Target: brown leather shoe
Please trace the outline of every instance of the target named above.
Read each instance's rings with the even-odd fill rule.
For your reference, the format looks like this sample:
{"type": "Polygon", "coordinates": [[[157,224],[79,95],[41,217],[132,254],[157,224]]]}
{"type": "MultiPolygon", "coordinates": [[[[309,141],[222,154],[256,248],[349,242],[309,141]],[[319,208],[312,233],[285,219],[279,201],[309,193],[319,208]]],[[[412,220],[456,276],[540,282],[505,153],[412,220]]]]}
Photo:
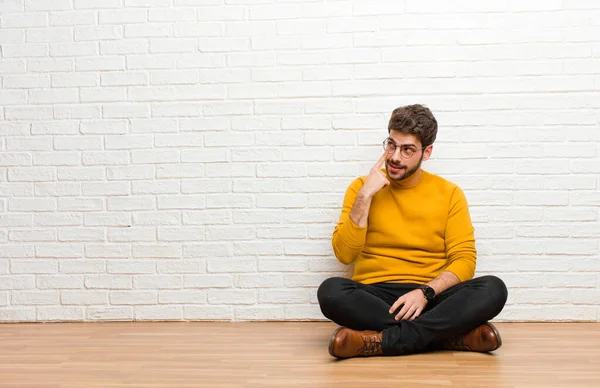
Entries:
{"type": "Polygon", "coordinates": [[[495,326],[488,322],[487,322],[459,337],[453,337],[445,341],[442,345],[444,349],[451,350],[457,350],[481,352],[490,352],[496,350],[503,344],[499,333],[495,326]]]}
{"type": "Polygon", "coordinates": [[[358,331],[343,327],[340,327],[334,331],[329,344],[329,352],[331,356],[338,358],[364,357],[382,355],[382,332],[370,331],[358,331]]]}

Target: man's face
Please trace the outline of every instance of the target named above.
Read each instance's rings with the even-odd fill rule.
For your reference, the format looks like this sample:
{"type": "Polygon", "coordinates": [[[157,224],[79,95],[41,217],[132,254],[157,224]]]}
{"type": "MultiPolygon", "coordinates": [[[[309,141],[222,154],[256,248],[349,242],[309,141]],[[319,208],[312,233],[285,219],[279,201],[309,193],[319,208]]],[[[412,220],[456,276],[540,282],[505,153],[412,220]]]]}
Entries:
{"type": "Polygon", "coordinates": [[[410,178],[414,173],[418,171],[423,160],[428,160],[431,153],[432,146],[429,146],[425,149],[421,150],[422,146],[418,138],[414,135],[401,132],[395,130],[391,130],[389,136],[390,141],[396,145],[396,149],[392,153],[388,153],[385,166],[389,179],[396,181],[401,181],[410,178]],[[402,153],[408,154],[413,153],[409,158],[402,155],[402,153]]]}

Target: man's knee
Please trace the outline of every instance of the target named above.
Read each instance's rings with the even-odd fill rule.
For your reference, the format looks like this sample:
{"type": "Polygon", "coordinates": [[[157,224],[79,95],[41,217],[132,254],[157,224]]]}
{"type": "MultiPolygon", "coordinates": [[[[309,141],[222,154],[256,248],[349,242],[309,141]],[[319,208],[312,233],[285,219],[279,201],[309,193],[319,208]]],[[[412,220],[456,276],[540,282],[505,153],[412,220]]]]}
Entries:
{"type": "Polygon", "coordinates": [[[508,295],[508,291],[506,286],[504,282],[499,278],[495,276],[491,275],[487,275],[480,278],[486,288],[490,294],[492,299],[497,303],[503,306],[506,303],[508,295]]]}
{"type": "Polygon", "coordinates": [[[322,307],[330,305],[336,301],[341,295],[342,286],[344,281],[347,281],[347,279],[339,277],[333,277],[329,278],[322,282],[317,291],[317,298],[320,305],[322,307]]]}

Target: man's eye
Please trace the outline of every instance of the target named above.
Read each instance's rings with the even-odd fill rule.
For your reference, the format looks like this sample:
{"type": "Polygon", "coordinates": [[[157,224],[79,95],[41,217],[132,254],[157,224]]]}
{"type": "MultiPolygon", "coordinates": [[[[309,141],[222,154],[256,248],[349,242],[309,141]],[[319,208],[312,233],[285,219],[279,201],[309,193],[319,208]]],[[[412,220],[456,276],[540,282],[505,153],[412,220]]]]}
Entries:
{"type": "Polygon", "coordinates": [[[410,147],[403,147],[403,151],[408,152],[415,152],[416,150],[414,148],[410,147]]]}

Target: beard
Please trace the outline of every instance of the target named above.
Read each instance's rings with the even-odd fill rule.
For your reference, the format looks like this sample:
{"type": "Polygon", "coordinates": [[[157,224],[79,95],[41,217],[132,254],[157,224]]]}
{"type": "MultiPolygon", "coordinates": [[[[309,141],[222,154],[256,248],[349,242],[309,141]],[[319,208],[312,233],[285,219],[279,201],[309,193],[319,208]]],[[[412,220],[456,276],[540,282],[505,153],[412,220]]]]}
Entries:
{"type": "Polygon", "coordinates": [[[408,170],[408,166],[393,162],[387,161],[385,165],[387,174],[390,179],[396,181],[401,181],[409,178],[417,172],[421,165],[423,157],[422,153],[419,160],[415,166],[409,169],[408,170]],[[392,172],[389,167],[390,163],[393,167],[401,169],[397,172],[392,172]]]}

